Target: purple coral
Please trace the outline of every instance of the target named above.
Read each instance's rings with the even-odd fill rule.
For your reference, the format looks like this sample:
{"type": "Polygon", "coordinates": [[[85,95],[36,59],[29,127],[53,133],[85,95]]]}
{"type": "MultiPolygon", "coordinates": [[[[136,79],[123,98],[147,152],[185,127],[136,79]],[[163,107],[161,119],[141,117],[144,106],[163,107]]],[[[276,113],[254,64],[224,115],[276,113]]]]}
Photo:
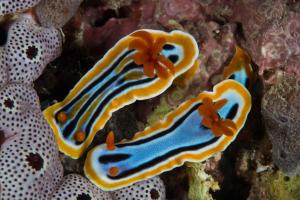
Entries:
{"type": "Polygon", "coordinates": [[[0,121],[1,141],[0,164],[0,178],[1,194],[3,199],[47,199],[52,193],[59,182],[63,175],[63,169],[60,161],[55,139],[53,134],[47,123],[43,118],[39,103],[38,97],[31,84],[37,78],[48,63],[59,55],[61,50],[61,37],[59,32],[53,29],[47,29],[41,28],[35,25],[32,19],[20,17],[16,22],[12,24],[8,32],[8,38],[4,46],[0,48],[0,54],[2,58],[0,64],[1,71],[0,100],[0,121]]]}
{"type": "Polygon", "coordinates": [[[6,73],[8,82],[17,82],[30,83],[40,76],[43,70],[48,63],[56,58],[61,53],[62,37],[61,33],[57,29],[52,29],[44,28],[37,26],[32,18],[22,17],[13,23],[8,31],[8,37],[6,42],[4,46],[0,48],[0,54],[2,54],[3,59],[1,59],[2,70],[7,67],[6,73]]]}
{"type": "Polygon", "coordinates": [[[79,175],[74,174],[70,174],[66,176],[65,176],[62,181],[60,186],[59,187],[55,192],[52,197],[52,200],[69,199],[85,200],[87,199],[108,200],[112,200],[111,195],[107,192],[105,192],[98,188],[90,182],[85,178],[79,175]]]}
{"type": "MultiPolygon", "coordinates": [[[[23,120],[22,128],[18,131],[6,134],[7,132],[3,131],[5,135],[11,134],[1,146],[0,161],[0,176],[1,194],[3,199],[47,199],[54,191],[55,186],[58,184],[63,174],[63,169],[59,159],[58,152],[54,137],[49,126],[43,118],[42,119],[42,112],[32,113],[29,119],[23,120]]],[[[15,121],[10,119],[9,123],[11,127],[15,126],[15,121]]]]}
{"type": "Polygon", "coordinates": [[[34,89],[28,85],[13,83],[4,85],[0,89],[0,106],[1,110],[0,115],[0,127],[5,133],[5,137],[9,137],[9,136],[19,132],[26,126],[26,124],[30,123],[31,117],[30,117],[33,113],[40,112],[39,106],[39,102],[38,97],[34,89]]]}
{"type": "Polygon", "coordinates": [[[154,200],[154,199],[158,200],[162,200],[166,199],[165,188],[164,184],[160,178],[159,177],[155,177],[150,179],[136,183],[130,186],[114,191],[112,194],[115,200],[132,199],[137,199],[154,200]]]}

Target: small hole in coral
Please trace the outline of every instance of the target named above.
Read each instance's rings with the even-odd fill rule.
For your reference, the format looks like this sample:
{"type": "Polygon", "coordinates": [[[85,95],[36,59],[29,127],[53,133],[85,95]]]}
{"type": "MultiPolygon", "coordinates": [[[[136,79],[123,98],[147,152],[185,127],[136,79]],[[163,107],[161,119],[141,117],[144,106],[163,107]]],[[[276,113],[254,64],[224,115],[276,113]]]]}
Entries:
{"type": "Polygon", "coordinates": [[[279,156],[284,159],[285,159],[287,155],[286,154],[284,151],[280,151],[279,156]]]}
{"type": "Polygon", "coordinates": [[[281,121],[279,122],[285,123],[289,122],[288,121],[287,117],[281,115],[277,118],[281,121]]]}
{"type": "Polygon", "coordinates": [[[29,46],[26,51],[26,53],[27,57],[31,60],[35,58],[36,57],[38,53],[38,49],[34,46],[29,46]]]}
{"type": "Polygon", "coordinates": [[[285,182],[290,181],[290,177],[286,176],[284,177],[284,181],[287,181],[285,182]]]}
{"type": "Polygon", "coordinates": [[[114,10],[110,9],[106,10],[103,12],[103,16],[102,14],[101,17],[95,20],[94,23],[91,24],[96,27],[100,27],[104,25],[105,25],[106,22],[111,18],[116,18],[116,14],[114,10]]]}
{"type": "Polygon", "coordinates": [[[34,169],[38,171],[42,169],[44,161],[42,157],[37,153],[31,153],[27,156],[26,160],[30,166],[34,169]]]}
{"type": "Polygon", "coordinates": [[[275,70],[273,69],[268,69],[263,71],[263,76],[264,80],[270,80],[273,76],[274,78],[275,70]]]}
{"type": "Polygon", "coordinates": [[[4,101],[4,106],[11,109],[14,107],[14,102],[10,99],[9,98],[4,101]]]}
{"type": "Polygon", "coordinates": [[[92,198],[91,199],[90,195],[83,193],[79,195],[78,195],[76,199],[79,200],[91,200],[92,198]]]}
{"type": "Polygon", "coordinates": [[[151,195],[151,199],[159,199],[160,196],[157,190],[155,189],[151,189],[150,194],[151,195]]]}

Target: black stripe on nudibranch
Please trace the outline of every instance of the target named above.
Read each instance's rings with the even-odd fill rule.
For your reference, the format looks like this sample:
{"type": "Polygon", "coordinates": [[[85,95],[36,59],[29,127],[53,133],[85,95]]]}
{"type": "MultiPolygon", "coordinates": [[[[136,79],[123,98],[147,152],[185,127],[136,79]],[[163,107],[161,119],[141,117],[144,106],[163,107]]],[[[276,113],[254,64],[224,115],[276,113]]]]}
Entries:
{"type": "Polygon", "coordinates": [[[189,116],[190,115],[203,103],[199,103],[195,105],[187,112],[181,117],[169,128],[168,129],[154,135],[150,137],[133,142],[129,143],[119,144],[115,145],[118,147],[124,147],[131,146],[140,145],[144,143],[151,142],[151,141],[156,139],[160,137],[162,137],[170,133],[180,126],[189,116]]]}
{"type": "Polygon", "coordinates": [[[229,119],[233,120],[237,113],[239,105],[236,103],[230,108],[230,109],[226,117],[228,119],[229,119]]]}
{"type": "Polygon", "coordinates": [[[97,107],[95,111],[92,115],[92,116],[88,122],[86,129],[86,133],[89,133],[93,124],[98,117],[99,117],[101,113],[104,108],[108,103],[110,101],[119,94],[123,91],[130,88],[140,85],[152,82],[155,78],[147,78],[143,79],[126,83],[108,95],[106,97],[97,107]]]}
{"type": "Polygon", "coordinates": [[[127,159],[131,157],[131,155],[127,154],[114,154],[110,155],[104,155],[99,157],[98,160],[100,163],[104,164],[116,162],[122,161],[127,159]]]}
{"type": "Polygon", "coordinates": [[[57,113],[58,113],[61,111],[66,111],[82,98],[87,92],[92,90],[93,86],[94,87],[103,80],[110,74],[111,74],[114,69],[115,71],[115,67],[116,69],[122,61],[126,57],[135,50],[130,50],[128,51],[127,51],[116,60],[117,61],[113,63],[111,67],[106,70],[107,71],[102,72],[102,75],[101,75],[94,81],[80,92],[75,98],[66,105],[60,109],[57,113]]]}
{"type": "Polygon", "coordinates": [[[175,46],[171,44],[165,44],[163,47],[164,50],[171,50],[175,49],[175,46]]]}
{"type": "Polygon", "coordinates": [[[231,77],[230,75],[228,79],[232,79],[235,80],[235,74],[232,74],[231,77]]]}
{"type": "MultiPolygon", "coordinates": [[[[125,66],[120,74],[114,76],[98,89],[80,108],[74,119],[71,120],[66,126],[63,130],[63,136],[66,138],[70,135],[76,126],[78,122],[81,117],[88,109],[88,107],[92,105],[93,101],[109,87],[113,84],[116,80],[121,79],[120,77],[125,74],[132,70],[139,68],[141,68],[142,67],[138,65],[133,62],[132,62],[125,66]]],[[[83,143],[81,142],[75,144],[78,144],[76,145],[83,143]]],[[[88,132],[85,133],[88,135],[88,132]]]]}
{"type": "Polygon", "coordinates": [[[152,160],[134,168],[129,170],[124,171],[120,171],[122,172],[116,176],[112,176],[108,175],[109,178],[114,180],[119,179],[125,178],[131,175],[144,170],[150,167],[152,167],[170,158],[183,152],[190,151],[194,151],[200,149],[204,147],[212,144],[218,141],[221,137],[215,137],[210,140],[204,143],[200,143],[196,145],[183,147],[169,151],[169,152],[161,156],[158,156],[153,159],[152,160]]]}
{"type": "Polygon", "coordinates": [[[179,56],[177,55],[172,55],[168,56],[168,58],[171,62],[175,64],[179,59],[179,56]]]}

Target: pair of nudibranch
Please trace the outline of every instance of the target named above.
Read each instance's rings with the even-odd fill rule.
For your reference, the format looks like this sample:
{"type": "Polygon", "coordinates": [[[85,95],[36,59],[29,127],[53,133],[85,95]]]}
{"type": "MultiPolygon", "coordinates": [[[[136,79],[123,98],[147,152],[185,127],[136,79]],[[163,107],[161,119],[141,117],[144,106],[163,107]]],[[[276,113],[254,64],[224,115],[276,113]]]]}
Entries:
{"type": "MultiPolygon", "coordinates": [[[[167,115],[164,120],[156,123],[142,131],[135,134],[134,138],[130,140],[124,140],[119,143],[115,144],[113,131],[109,133],[105,143],[95,147],[88,153],[84,168],[85,175],[95,184],[105,190],[111,190],[123,187],[159,174],[181,165],[186,161],[197,162],[204,160],[216,153],[222,151],[233,141],[244,124],[251,107],[251,97],[247,88],[252,80],[252,70],[249,56],[241,49],[237,47],[235,55],[228,67],[224,71],[225,80],[215,86],[212,92],[205,91],[181,104],[178,108],[167,115]]],[[[192,36],[180,31],[173,31],[169,33],[151,30],[139,30],[123,38],[81,79],[64,100],[51,106],[44,111],[44,115],[55,134],[60,151],[74,158],[80,157],[90,144],[98,131],[102,129],[110,118],[113,112],[138,100],[148,99],[160,95],[170,86],[177,77],[186,73],[198,64],[198,49],[197,44],[192,36]]]]}

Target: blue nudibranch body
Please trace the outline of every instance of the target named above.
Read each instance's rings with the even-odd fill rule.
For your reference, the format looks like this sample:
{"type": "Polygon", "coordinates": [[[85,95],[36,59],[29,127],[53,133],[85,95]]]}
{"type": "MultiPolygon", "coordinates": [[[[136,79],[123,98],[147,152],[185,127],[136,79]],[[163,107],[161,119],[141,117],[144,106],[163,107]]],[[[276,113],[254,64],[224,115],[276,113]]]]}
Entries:
{"type": "Polygon", "coordinates": [[[49,107],[44,111],[44,115],[51,127],[56,137],[60,151],[73,158],[79,158],[92,141],[96,133],[103,128],[113,112],[137,100],[142,100],[154,97],[165,91],[172,83],[175,78],[184,73],[193,66],[198,56],[198,49],[197,44],[191,35],[180,31],[173,31],[169,34],[162,31],[146,30],[139,30],[123,38],[110,50],[105,55],[76,85],[64,100],[49,107]],[[147,55],[148,51],[154,52],[152,56],[147,55]]]}
{"type": "Polygon", "coordinates": [[[177,109],[168,115],[165,120],[147,128],[143,131],[136,134],[132,140],[123,142],[116,144],[114,150],[107,148],[107,144],[101,145],[91,150],[88,154],[85,165],[84,170],[87,177],[98,186],[105,190],[111,190],[123,187],[172,169],[188,161],[193,162],[198,162],[204,160],[218,152],[222,151],[233,141],[244,124],[251,107],[251,97],[247,89],[237,81],[231,80],[225,80],[214,87],[214,92],[203,92],[197,97],[189,100],[180,105],[177,109]],[[226,103],[218,112],[218,116],[222,119],[228,119],[233,121],[236,129],[232,129],[232,136],[223,135],[218,137],[208,128],[201,124],[202,117],[198,112],[198,108],[203,104],[203,99],[208,97],[215,102],[226,99],[226,103]]]}
{"type": "Polygon", "coordinates": [[[252,69],[250,63],[245,61],[240,55],[248,56],[243,50],[237,47],[235,56],[230,64],[225,70],[224,76],[231,79],[223,81],[215,86],[212,92],[202,92],[198,96],[187,101],[182,104],[174,111],[167,115],[164,120],[146,128],[144,131],[136,133],[134,138],[130,141],[124,140],[117,144],[111,144],[111,133],[109,134],[107,144],[103,144],[96,147],[89,152],[85,163],[84,170],[87,177],[95,184],[105,190],[114,190],[154,176],[184,164],[186,161],[195,162],[202,161],[215,154],[224,150],[235,138],[244,125],[251,107],[251,95],[246,87],[252,79],[246,72],[246,67],[251,68],[250,72],[252,75],[252,69]],[[241,63],[235,60],[240,58],[241,63]],[[217,110],[211,110],[217,107],[217,110]]]}

